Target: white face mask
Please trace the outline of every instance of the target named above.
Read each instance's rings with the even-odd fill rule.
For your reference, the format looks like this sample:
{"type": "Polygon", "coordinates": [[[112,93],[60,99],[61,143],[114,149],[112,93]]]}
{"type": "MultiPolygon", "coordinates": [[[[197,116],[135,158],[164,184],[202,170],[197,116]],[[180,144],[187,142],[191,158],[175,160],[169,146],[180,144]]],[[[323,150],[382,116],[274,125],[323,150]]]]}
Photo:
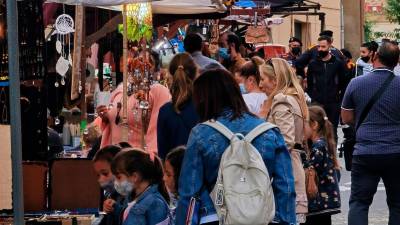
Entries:
{"type": "Polygon", "coordinates": [[[118,182],[116,179],[114,182],[114,187],[117,192],[121,195],[123,196],[127,196],[132,193],[133,189],[134,189],[134,185],[130,182],[126,180],[122,181],[123,182],[118,182]]]}

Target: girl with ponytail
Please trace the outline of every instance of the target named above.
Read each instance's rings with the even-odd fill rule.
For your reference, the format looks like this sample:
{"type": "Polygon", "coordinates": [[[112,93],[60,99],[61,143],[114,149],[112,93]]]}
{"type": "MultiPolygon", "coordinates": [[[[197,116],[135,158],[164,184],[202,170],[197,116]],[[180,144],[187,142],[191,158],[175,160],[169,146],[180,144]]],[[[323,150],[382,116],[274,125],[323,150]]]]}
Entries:
{"type": "Polygon", "coordinates": [[[316,106],[311,106],[309,109],[309,114],[310,118],[309,123],[310,132],[310,137],[313,143],[309,156],[309,159],[305,166],[314,168],[316,172],[318,191],[318,193],[314,199],[308,199],[309,213],[307,217],[306,225],[318,225],[322,224],[327,225],[331,225],[331,215],[339,213],[341,204],[340,198],[339,181],[338,177],[340,167],[336,155],[336,144],[332,125],[327,116],[323,108],[316,106]]]}
{"type": "Polygon", "coordinates": [[[186,144],[191,130],[197,123],[199,119],[192,103],[193,85],[193,81],[198,74],[198,68],[190,55],[186,53],[182,53],[174,56],[174,57],[170,63],[169,70],[172,82],[170,85],[170,90],[172,97],[172,101],[167,103],[160,108],[157,125],[158,149],[159,156],[163,159],[173,148],[186,144]]]}
{"type": "Polygon", "coordinates": [[[163,169],[161,161],[158,157],[152,158],[150,154],[142,150],[132,149],[127,149],[117,155],[113,161],[112,166],[112,170],[115,177],[115,181],[114,185],[117,192],[124,196],[129,196],[132,201],[128,205],[123,214],[122,223],[124,225],[145,225],[166,224],[170,221],[169,210],[169,197],[163,178],[163,169]]]}

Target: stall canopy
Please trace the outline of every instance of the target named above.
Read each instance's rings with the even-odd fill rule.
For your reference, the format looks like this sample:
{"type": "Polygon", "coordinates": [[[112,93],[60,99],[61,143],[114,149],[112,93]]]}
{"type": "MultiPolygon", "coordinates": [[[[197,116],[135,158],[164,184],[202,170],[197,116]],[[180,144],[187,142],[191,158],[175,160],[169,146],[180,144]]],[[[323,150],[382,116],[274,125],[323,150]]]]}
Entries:
{"type": "MultiPolygon", "coordinates": [[[[153,14],[173,14],[177,15],[200,14],[205,14],[212,13],[225,12],[226,8],[222,6],[221,1],[217,0],[162,0],[158,1],[152,1],[152,6],[153,14]]],[[[82,5],[92,7],[96,7],[105,8],[109,9],[122,11],[121,5],[124,4],[145,2],[149,2],[149,0],[97,0],[47,0],[50,2],[61,3],[71,5],[82,5]]]]}
{"type": "Polygon", "coordinates": [[[235,5],[239,7],[255,7],[259,6],[261,7],[264,5],[271,4],[269,5],[273,8],[285,6],[289,6],[294,4],[302,2],[302,0],[240,0],[236,2],[235,5]]]}

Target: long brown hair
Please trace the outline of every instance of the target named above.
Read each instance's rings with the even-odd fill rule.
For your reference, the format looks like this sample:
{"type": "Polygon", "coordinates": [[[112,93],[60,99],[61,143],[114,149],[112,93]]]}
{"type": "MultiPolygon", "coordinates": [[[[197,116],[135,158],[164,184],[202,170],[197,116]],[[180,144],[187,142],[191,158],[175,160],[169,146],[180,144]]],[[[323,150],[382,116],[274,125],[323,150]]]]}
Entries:
{"type": "Polygon", "coordinates": [[[274,98],[277,94],[281,93],[286,95],[290,95],[296,98],[296,99],[299,104],[304,120],[308,120],[308,109],[307,105],[304,91],[299,82],[293,70],[286,60],[278,58],[272,58],[265,63],[259,66],[260,72],[261,74],[277,81],[277,85],[273,92],[269,96],[265,107],[266,109],[267,117],[271,109],[274,98]]]}
{"type": "Polygon", "coordinates": [[[172,76],[172,84],[170,90],[172,97],[172,102],[175,112],[179,113],[185,103],[192,97],[193,89],[193,81],[197,74],[197,67],[193,59],[189,54],[185,53],[181,53],[174,56],[170,63],[169,72],[172,76]]]}
{"type": "Polygon", "coordinates": [[[237,83],[234,79],[230,72],[222,69],[218,69],[216,70],[210,70],[205,72],[195,80],[194,85],[193,101],[201,122],[202,122],[219,117],[223,111],[227,109],[232,110],[232,115],[229,119],[233,120],[240,117],[245,113],[251,114],[248,109],[246,104],[244,101],[237,83]]]}
{"type": "Polygon", "coordinates": [[[309,109],[310,122],[316,122],[318,125],[318,134],[326,140],[328,144],[328,151],[332,158],[334,162],[335,168],[340,168],[340,166],[337,159],[336,152],[336,148],[337,148],[332,124],[329,120],[323,108],[319,106],[310,106],[309,109]]]}
{"type": "MultiPolygon", "coordinates": [[[[156,155],[152,161],[150,154],[142,150],[138,149],[128,149],[130,150],[125,150],[117,154],[112,163],[111,167],[113,174],[121,173],[131,177],[134,172],[138,172],[143,180],[148,181],[151,185],[156,184],[158,185],[158,190],[168,203],[169,201],[169,197],[163,178],[163,167],[160,159],[156,155]]],[[[135,198],[136,194],[132,192],[132,197],[135,198]]]]}

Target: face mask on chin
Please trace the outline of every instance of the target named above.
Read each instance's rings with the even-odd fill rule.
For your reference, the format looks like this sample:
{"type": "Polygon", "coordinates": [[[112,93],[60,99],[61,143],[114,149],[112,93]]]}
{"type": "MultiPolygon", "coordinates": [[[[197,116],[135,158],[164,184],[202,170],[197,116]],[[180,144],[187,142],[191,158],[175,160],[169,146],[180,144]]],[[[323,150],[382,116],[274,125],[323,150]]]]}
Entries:
{"type": "Polygon", "coordinates": [[[117,182],[119,181],[115,180],[114,185],[115,190],[121,195],[123,196],[127,196],[131,194],[134,188],[134,185],[130,182],[126,180],[125,180],[121,182],[117,182]]]}

